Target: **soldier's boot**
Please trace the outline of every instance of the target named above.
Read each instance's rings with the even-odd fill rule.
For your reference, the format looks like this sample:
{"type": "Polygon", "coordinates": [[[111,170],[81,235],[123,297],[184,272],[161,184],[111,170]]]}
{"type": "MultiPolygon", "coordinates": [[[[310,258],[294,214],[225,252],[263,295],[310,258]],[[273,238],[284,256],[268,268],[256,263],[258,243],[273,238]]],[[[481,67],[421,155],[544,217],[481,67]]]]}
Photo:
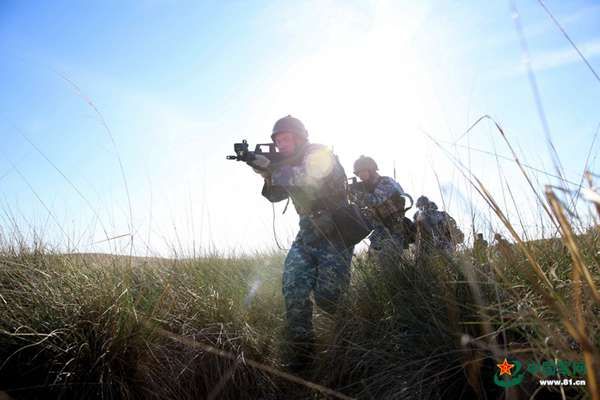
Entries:
{"type": "Polygon", "coordinates": [[[312,371],[313,364],[315,357],[315,347],[313,338],[299,338],[291,341],[286,353],[284,363],[285,368],[291,373],[307,379],[312,371]]]}

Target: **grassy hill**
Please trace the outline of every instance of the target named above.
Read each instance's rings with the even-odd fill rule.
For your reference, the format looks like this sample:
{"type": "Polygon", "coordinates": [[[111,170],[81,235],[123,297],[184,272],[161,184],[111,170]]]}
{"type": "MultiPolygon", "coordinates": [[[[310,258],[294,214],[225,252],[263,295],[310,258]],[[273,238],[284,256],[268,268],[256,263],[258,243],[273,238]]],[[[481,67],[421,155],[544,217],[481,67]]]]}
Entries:
{"type": "MultiPolygon", "coordinates": [[[[286,347],[282,333],[284,319],[280,280],[284,255],[279,253],[241,257],[206,257],[194,259],[149,259],[93,254],[56,254],[40,249],[5,249],[0,257],[0,386],[14,398],[199,399],[386,398],[425,399],[444,398],[505,398],[527,398],[537,391],[536,398],[563,398],[560,389],[540,388],[536,375],[528,374],[522,383],[506,389],[493,382],[503,357],[541,363],[548,360],[588,361],[598,372],[600,331],[596,293],[585,283],[573,283],[573,263],[568,248],[553,241],[540,241],[512,247],[510,259],[492,249],[489,263],[473,264],[469,249],[451,258],[434,258],[418,265],[406,259],[395,272],[384,272],[360,255],[354,258],[352,286],[338,314],[331,316],[318,312],[314,319],[319,345],[313,368],[300,378],[286,375],[280,360],[286,347]],[[548,282],[536,275],[527,254],[536,261],[548,282]],[[587,340],[578,337],[571,324],[585,333],[587,340]]],[[[599,234],[595,231],[576,238],[578,249],[596,284],[599,276],[599,234]]],[[[566,398],[588,398],[590,374],[586,387],[563,387],[566,398]]]]}

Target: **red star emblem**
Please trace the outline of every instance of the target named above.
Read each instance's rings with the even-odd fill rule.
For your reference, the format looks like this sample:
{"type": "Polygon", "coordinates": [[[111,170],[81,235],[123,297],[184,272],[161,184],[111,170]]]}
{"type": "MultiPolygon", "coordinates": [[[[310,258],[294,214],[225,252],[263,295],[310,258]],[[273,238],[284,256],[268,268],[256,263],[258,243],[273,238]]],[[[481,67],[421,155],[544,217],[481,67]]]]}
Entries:
{"type": "Polygon", "coordinates": [[[502,364],[497,364],[500,370],[500,376],[505,375],[505,374],[511,376],[511,370],[514,366],[514,364],[512,364],[508,363],[507,359],[505,358],[502,364]]]}

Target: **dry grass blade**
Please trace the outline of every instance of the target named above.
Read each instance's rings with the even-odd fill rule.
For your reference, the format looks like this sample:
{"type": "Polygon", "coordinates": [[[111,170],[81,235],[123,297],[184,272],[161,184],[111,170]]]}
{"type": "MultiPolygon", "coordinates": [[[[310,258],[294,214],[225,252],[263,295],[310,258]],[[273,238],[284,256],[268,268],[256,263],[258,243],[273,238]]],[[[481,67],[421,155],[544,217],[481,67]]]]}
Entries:
{"type": "Polygon", "coordinates": [[[20,129],[15,126],[15,128],[24,139],[53,167],[73,189],[78,195],[86,204],[92,212],[97,220],[100,224],[101,228],[107,239],[106,240],[111,240],[109,237],[108,231],[98,212],[89,200],[74,183],[35,143],[20,129]]]}
{"type": "MultiPolygon", "coordinates": [[[[478,190],[485,200],[508,230],[516,242],[519,248],[523,251],[537,276],[545,283],[550,291],[554,289],[552,284],[547,276],[538,263],[529,249],[525,244],[508,219],[504,214],[484,185],[477,177],[473,177],[478,185],[478,190]]],[[[545,288],[543,292],[547,292],[545,288]]]]}
{"type": "Polygon", "coordinates": [[[552,20],[553,22],[561,32],[574,49],[596,79],[600,84],[600,77],[596,71],[571,38],[562,26],[555,17],[546,6],[542,0],[538,0],[538,2],[552,20]]]}
{"type": "MultiPolygon", "coordinates": [[[[285,372],[264,364],[255,361],[250,359],[244,358],[243,363],[255,368],[290,381],[304,386],[321,393],[327,395],[337,398],[347,400],[352,400],[352,398],[336,391],[318,384],[303,379],[299,377],[285,372]]],[[[231,353],[203,343],[196,342],[176,334],[157,327],[156,332],[163,336],[191,347],[199,348],[208,353],[234,361],[239,363],[239,357],[231,353]]]]}
{"type": "MultiPolygon", "coordinates": [[[[583,275],[591,290],[592,295],[597,302],[600,301],[600,296],[592,277],[584,263],[583,258],[575,241],[574,234],[569,223],[555,194],[550,188],[546,188],[546,195],[557,219],[560,225],[563,241],[568,249],[572,259],[573,266],[572,271],[573,293],[574,300],[573,300],[576,318],[579,331],[583,333],[587,332],[582,299],[581,275],[583,275]]],[[[594,368],[594,355],[590,349],[584,348],[584,358],[586,366],[587,376],[587,382],[594,400],[600,399],[600,394],[594,368]]]]}
{"type": "Polygon", "coordinates": [[[85,103],[89,105],[97,116],[100,122],[107,134],[109,138],[117,159],[122,179],[127,200],[129,217],[128,226],[131,235],[130,246],[130,265],[132,261],[133,249],[133,234],[134,230],[133,225],[133,210],[131,197],[124,166],[123,161],[121,157],[113,134],[105,118],[91,98],[87,96],[75,82],[65,74],[58,70],[52,69],[55,73],[71,86],[75,93],[82,98],[85,103]]]}
{"type": "MultiPolygon", "coordinates": [[[[539,203],[547,214],[551,222],[558,228],[558,225],[553,216],[535,187],[529,175],[525,169],[525,166],[521,162],[500,124],[492,117],[486,114],[482,116],[473,123],[465,132],[461,137],[467,134],[481,122],[485,119],[490,120],[495,126],[512,154],[514,162],[516,163],[529,186],[532,190],[539,203]]],[[[558,179],[562,182],[566,181],[563,174],[558,174],[558,179]]]]}
{"type": "Polygon", "coordinates": [[[583,348],[591,352],[595,351],[593,344],[587,337],[584,332],[580,331],[576,325],[570,320],[570,314],[565,305],[557,296],[557,292],[553,288],[550,282],[531,252],[516,232],[510,222],[502,212],[482,183],[475,177],[474,177],[481,190],[480,192],[493,210],[503,223],[516,241],[519,248],[523,251],[536,274],[549,285],[549,289],[545,288],[533,279],[527,279],[535,290],[542,295],[547,305],[556,311],[561,319],[566,330],[581,344],[583,348]]]}
{"type": "MultiPolygon", "coordinates": [[[[517,243],[519,247],[524,253],[537,276],[549,287],[545,288],[527,274],[526,277],[529,282],[536,291],[541,294],[546,304],[558,314],[565,328],[583,347],[591,352],[595,351],[594,347],[590,340],[586,337],[585,332],[580,331],[576,325],[570,319],[570,315],[561,299],[557,298],[557,294],[548,278],[535,258],[518,234],[507,217],[504,214],[491,195],[480,180],[476,177],[457,160],[450,156],[452,160],[457,166],[462,174],[482,197],[509,231],[517,243]],[[464,171],[467,170],[468,174],[464,171]]],[[[428,137],[439,147],[444,150],[437,141],[427,134],[428,137]]],[[[500,127],[496,124],[497,127],[503,135],[503,132],[500,127]]],[[[550,213],[546,206],[543,208],[550,213]]],[[[480,118],[477,122],[486,117],[486,116],[480,118]]],[[[550,216],[555,224],[552,214],[550,216]]],[[[524,170],[521,171],[526,174],[524,170]]]]}
{"type": "MultiPolygon", "coordinates": [[[[461,173],[482,197],[509,231],[521,249],[527,257],[535,272],[551,291],[554,287],[531,253],[509,220],[504,214],[492,196],[480,180],[475,176],[456,159],[450,156],[452,160],[458,167],[461,173]],[[467,173],[464,172],[466,169],[467,173]]],[[[483,119],[487,118],[496,124],[497,128],[505,139],[515,158],[515,161],[520,167],[521,165],[509,142],[506,139],[503,130],[491,117],[484,115],[475,122],[467,132],[483,119]]],[[[547,212],[552,221],[554,222],[553,216],[537,193],[525,170],[521,166],[521,170],[526,177],[527,181],[538,198],[542,206],[547,212]]],[[[438,147],[444,151],[443,147],[429,135],[427,135],[438,147]]]]}
{"type": "MultiPolygon", "coordinates": [[[[531,61],[531,57],[524,30],[521,21],[521,17],[514,0],[510,0],[511,7],[516,30],[519,37],[522,51],[529,81],[536,107],[539,119],[543,129],[556,172],[559,176],[564,177],[565,175],[563,167],[557,150],[553,142],[548,121],[534,70],[531,61]]],[[[561,184],[564,184],[561,179],[561,184]]]]}
{"type": "Polygon", "coordinates": [[[592,175],[588,170],[585,175],[588,181],[589,187],[588,193],[589,195],[589,200],[592,201],[595,207],[598,216],[600,216],[600,194],[594,191],[593,181],[592,179],[592,175]]]}
{"type": "MultiPolygon", "coordinates": [[[[489,151],[479,148],[468,145],[462,145],[455,142],[447,141],[440,141],[440,143],[448,144],[452,146],[494,157],[496,161],[501,160],[515,162],[514,157],[509,157],[505,155],[500,154],[496,151],[489,151]]],[[[582,182],[578,183],[568,179],[564,178],[552,173],[525,163],[521,162],[521,166],[529,170],[542,175],[547,176],[551,178],[562,180],[567,183],[576,187],[582,187],[582,182]]],[[[600,125],[599,127],[599,133],[600,131],[600,125]]]]}
{"type": "Polygon", "coordinates": [[[592,276],[584,262],[580,251],[575,241],[575,235],[570,225],[556,196],[551,189],[547,189],[546,194],[553,211],[560,225],[563,240],[572,257],[573,265],[573,269],[578,271],[584,278],[589,287],[595,301],[600,303],[600,293],[597,288],[592,276]]]}

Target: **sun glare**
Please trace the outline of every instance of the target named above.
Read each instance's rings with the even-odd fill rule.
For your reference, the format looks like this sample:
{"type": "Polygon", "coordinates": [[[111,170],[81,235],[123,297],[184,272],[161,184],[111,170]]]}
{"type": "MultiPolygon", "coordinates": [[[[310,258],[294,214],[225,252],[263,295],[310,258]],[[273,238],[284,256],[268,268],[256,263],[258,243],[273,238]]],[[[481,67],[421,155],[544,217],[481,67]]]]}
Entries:
{"type": "Polygon", "coordinates": [[[411,166],[424,159],[423,139],[418,129],[423,123],[436,124],[429,117],[431,110],[436,108],[426,71],[414,49],[412,42],[424,14],[424,10],[409,6],[396,7],[389,3],[378,5],[367,28],[363,25],[350,24],[339,33],[340,37],[327,42],[316,52],[299,61],[295,60],[289,67],[288,74],[274,85],[274,104],[298,114],[305,122],[310,133],[312,141],[329,145],[335,144],[335,152],[342,155],[346,166],[361,154],[367,153],[381,160],[381,164],[389,170],[395,160],[411,166]]]}
{"type": "Polygon", "coordinates": [[[333,168],[333,162],[332,158],[328,152],[323,149],[310,153],[307,159],[307,171],[308,177],[317,181],[329,175],[333,168]]]}

